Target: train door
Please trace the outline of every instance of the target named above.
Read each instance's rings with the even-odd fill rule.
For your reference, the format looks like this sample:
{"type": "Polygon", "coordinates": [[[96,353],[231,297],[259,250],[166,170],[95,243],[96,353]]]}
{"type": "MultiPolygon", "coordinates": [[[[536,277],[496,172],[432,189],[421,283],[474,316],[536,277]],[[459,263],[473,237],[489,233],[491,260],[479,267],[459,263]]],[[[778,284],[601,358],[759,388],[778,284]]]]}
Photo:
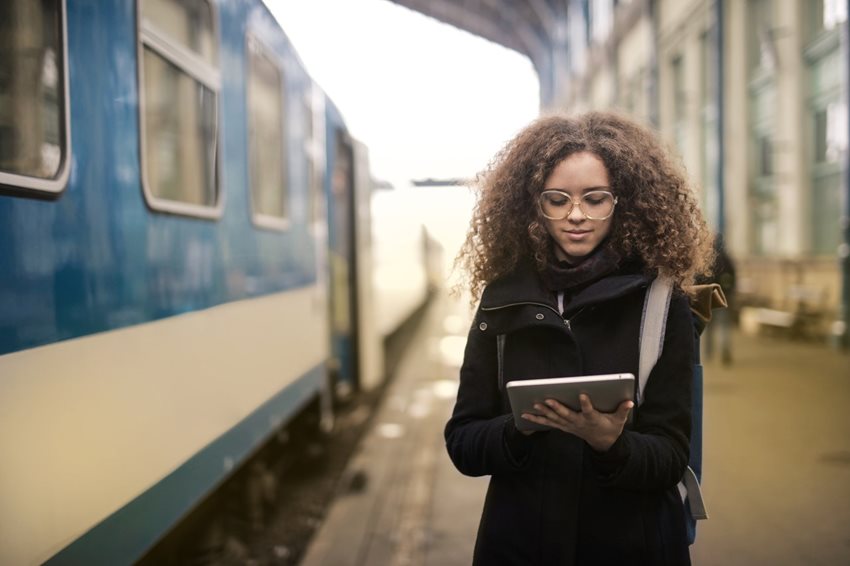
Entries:
{"type": "Polygon", "coordinates": [[[374,248],[372,224],[372,204],[373,182],[369,163],[368,150],[364,144],[354,140],[353,145],[354,169],[353,182],[355,247],[356,251],[356,281],[357,313],[356,326],[358,349],[358,384],[361,389],[368,390],[378,386],[385,378],[383,339],[376,318],[376,310],[373,254],[374,248]]]}
{"type": "Polygon", "coordinates": [[[329,257],[330,283],[331,370],[336,396],[344,398],[351,394],[358,387],[358,350],[356,326],[357,315],[356,286],[355,205],[354,200],[354,159],[352,143],[344,131],[336,129],[328,206],[329,257]]]}

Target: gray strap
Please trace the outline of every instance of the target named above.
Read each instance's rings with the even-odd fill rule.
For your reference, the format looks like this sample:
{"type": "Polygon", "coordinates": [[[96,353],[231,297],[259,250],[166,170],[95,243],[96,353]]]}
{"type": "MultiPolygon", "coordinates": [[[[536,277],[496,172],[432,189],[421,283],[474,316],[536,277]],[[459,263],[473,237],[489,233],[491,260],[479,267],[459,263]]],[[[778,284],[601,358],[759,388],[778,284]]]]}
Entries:
{"type": "Polygon", "coordinates": [[[679,491],[683,501],[686,495],[691,515],[696,520],[708,519],[708,516],[700,485],[695,473],[689,465],[685,470],[683,478],[679,484],[679,491]]]}
{"type": "Polygon", "coordinates": [[[672,291],[672,282],[668,277],[658,276],[652,283],[646,295],[643,311],[640,336],[639,383],[637,405],[643,404],[643,393],[650,374],[657,361],[660,357],[663,345],[667,318],[672,291]]]}
{"type": "MultiPolygon", "coordinates": [[[[653,281],[648,291],[645,300],[641,326],[640,345],[639,378],[638,405],[643,402],[643,393],[650,373],[660,357],[663,346],[667,319],[672,292],[672,281],[668,278],[660,276],[653,281]]],[[[677,487],[683,502],[687,499],[692,517],[697,520],[707,519],[708,516],[699,482],[692,468],[688,465],[682,478],[677,487]]]]}

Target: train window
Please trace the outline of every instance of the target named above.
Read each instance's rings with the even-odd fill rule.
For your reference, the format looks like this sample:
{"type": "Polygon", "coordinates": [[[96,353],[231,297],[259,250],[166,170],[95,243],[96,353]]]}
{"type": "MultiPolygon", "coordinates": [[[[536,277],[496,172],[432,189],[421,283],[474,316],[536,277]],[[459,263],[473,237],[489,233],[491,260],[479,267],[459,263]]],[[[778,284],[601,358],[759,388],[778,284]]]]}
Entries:
{"type": "Polygon", "coordinates": [[[65,3],[60,0],[5,0],[0,3],[0,185],[50,193],[60,193],[67,182],[70,147],[68,108],[67,63],[65,24],[65,3]]]}
{"type": "Polygon", "coordinates": [[[306,147],[308,180],[309,218],[311,223],[316,224],[323,221],[323,208],[322,204],[324,177],[324,137],[322,133],[324,129],[324,101],[320,92],[317,87],[311,85],[304,97],[304,112],[306,124],[306,147]]]}
{"type": "Polygon", "coordinates": [[[206,0],[143,0],[143,7],[142,14],[156,29],[181,46],[190,50],[210,65],[215,66],[217,58],[217,48],[213,23],[214,19],[211,4],[206,0]]]}
{"type": "Polygon", "coordinates": [[[218,103],[220,81],[214,11],[209,0],[140,0],[140,79],[141,89],[140,112],[143,184],[146,197],[152,208],[177,213],[210,218],[220,217],[222,202],[219,192],[218,149],[219,128],[218,103]]]}
{"type": "Polygon", "coordinates": [[[284,132],[285,128],[283,74],[270,51],[264,48],[256,39],[248,36],[248,77],[247,86],[249,170],[252,206],[255,222],[262,226],[281,229],[287,228],[288,205],[287,200],[287,151],[284,132]]]}

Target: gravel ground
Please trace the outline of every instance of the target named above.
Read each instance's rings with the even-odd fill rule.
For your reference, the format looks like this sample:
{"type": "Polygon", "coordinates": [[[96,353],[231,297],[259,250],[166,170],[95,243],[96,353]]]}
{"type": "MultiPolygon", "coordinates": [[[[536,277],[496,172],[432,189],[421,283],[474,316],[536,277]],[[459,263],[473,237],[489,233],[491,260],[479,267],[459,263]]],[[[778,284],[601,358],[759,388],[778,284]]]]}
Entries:
{"type": "MultiPolygon", "coordinates": [[[[343,477],[346,465],[367,428],[386,387],[385,383],[379,390],[359,394],[335,408],[334,431],[327,435],[319,433],[317,404],[311,406],[272,438],[209,498],[203,502],[138,563],[143,566],[181,565],[297,566],[314,533],[321,524],[333,497],[341,491],[358,489],[358,477],[343,477]]],[[[399,360],[424,312],[423,308],[386,341],[386,368],[391,379],[399,360]]]]}

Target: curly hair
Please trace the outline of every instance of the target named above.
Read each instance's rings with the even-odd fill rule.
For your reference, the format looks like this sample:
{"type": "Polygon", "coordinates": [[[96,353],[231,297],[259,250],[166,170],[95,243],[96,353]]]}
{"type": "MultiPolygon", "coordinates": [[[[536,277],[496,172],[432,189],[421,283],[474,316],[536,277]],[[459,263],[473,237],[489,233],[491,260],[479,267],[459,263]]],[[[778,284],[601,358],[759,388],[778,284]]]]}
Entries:
{"type": "Polygon", "coordinates": [[[623,256],[639,260],[646,274],[664,273],[682,287],[692,284],[697,277],[708,272],[713,258],[713,237],[704,220],[697,201],[681,167],[673,161],[652,131],[624,116],[609,112],[590,112],[573,117],[556,115],[540,118],[525,128],[496,155],[487,168],[476,177],[473,186],[478,195],[467,236],[454,263],[465,271],[474,300],[487,284],[511,271],[522,258],[533,258],[539,270],[543,269],[554,245],[546,230],[538,205],[538,196],[556,165],[572,154],[589,151],[599,157],[607,168],[612,192],[619,198],[607,244],[623,256]]]}

